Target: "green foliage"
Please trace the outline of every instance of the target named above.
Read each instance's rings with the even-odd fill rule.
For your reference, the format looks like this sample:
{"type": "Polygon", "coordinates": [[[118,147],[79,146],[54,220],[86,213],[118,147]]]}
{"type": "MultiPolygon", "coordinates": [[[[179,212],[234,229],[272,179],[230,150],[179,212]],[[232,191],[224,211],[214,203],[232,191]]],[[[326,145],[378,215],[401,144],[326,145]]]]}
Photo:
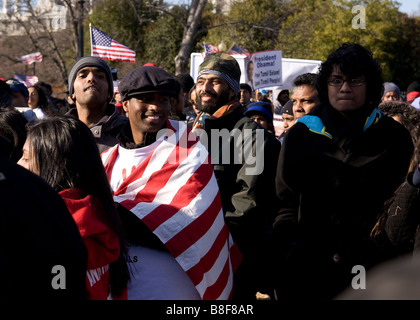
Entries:
{"type": "Polygon", "coordinates": [[[149,24],[157,19],[158,15],[157,13],[152,11],[142,4],[142,1],[124,0],[100,0],[91,15],[89,20],[93,27],[97,27],[109,35],[113,38],[135,50],[141,52],[144,42],[143,36],[145,30],[149,24]]]}
{"type": "MultiPolygon", "coordinates": [[[[175,74],[175,63],[174,58],[178,53],[181,43],[184,29],[181,24],[173,17],[165,14],[160,16],[155,22],[149,24],[145,36],[144,35],[145,43],[144,54],[141,58],[146,62],[152,62],[172,74],[175,74]]],[[[187,14],[186,9],[175,5],[171,10],[174,15],[186,21],[186,16],[187,14]]]]}
{"type": "MultiPolygon", "coordinates": [[[[399,2],[389,0],[232,0],[228,12],[222,12],[219,1],[208,2],[202,18],[192,51],[197,52],[204,51],[200,43],[205,42],[216,46],[223,40],[228,50],[234,44],[247,49],[252,53],[257,51],[283,49],[283,57],[290,58],[323,60],[344,42],[357,42],[369,48],[381,64],[385,81],[395,81],[403,91],[411,81],[420,79],[420,18],[409,17],[398,11],[399,2]],[[366,16],[366,29],[354,28],[359,12],[351,11],[358,5],[364,6],[366,16]]],[[[184,28],[191,5],[186,1],[171,7],[171,15],[160,10],[163,7],[169,8],[163,0],[97,0],[90,16],[85,13],[84,33],[85,55],[90,55],[90,44],[89,23],[103,31],[114,39],[136,51],[136,63],[107,61],[111,66],[120,70],[119,76],[123,76],[125,72],[134,67],[148,62],[152,62],[172,73],[176,72],[174,58],[179,52],[184,32],[184,28]]],[[[61,42],[60,49],[67,66],[72,65],[74,58],[74,50],[70,38],[59,35],[61,42]]]]}
{"type": "Polygon", "coordinates": [[[219,44],[223,39],[228,49],[234,44],[247,49],[252,52],[279,48],[278,35],[278,31],[284,19],[284,10],[285,8],[284,1],[274,0],[238,0],[233,2],[230,11],[225,15],[216,15],[217,19],[216,18],[212,25],[222,24],[222,26],[210,30],[204,40],[206,42],[215,45],[219,44]]]}
{"type": "MultiPolygon", "coordinates": [[[[136,51],[136,65],[142,62],[142,57],[145,53],[146,44],[145,41],[145,34],[152,24],[160,17],[158,12],[150,9],[146,4],[161,4],[162,1],[121,0],[100,0],[96,4],[92,13],[87,20],[92,26],[97,28],[104,32],[112,38],[119,42],[136,51]]],[[[134,66],[131,63],[125,62],[120,62],[108,61],[109,65],[123,71],[123,73],[134,66]]],[[[89,27],[85,26],[85,44],[85,54],[90,55],[90,40],[89,27]]]]}
{"type": "Polygon", "coordinates": [[[221,27],[210,30],[203,41],[216,45],[223,39],[228,48],[234,43],[253,52],[267,50],[282,49],[284,57],[289,58],[319,60],[325,60],[329,54],[344,43],[349,42],[356,42],[370,49],[375,57],[380,63],[383,70],[384,81],[395,81],[403,91],[410,82],[420,78],[420,48],[418,44],[420,40],[420,18],[413,18],[398,12],[398,1],[384,0],[296,0],[286,1],[264,0],[235,1],[227,15],[217,15],[213,24],[239,21],[243,23],[226,24],[221,27]],[[365,17],[365,28],[360,28],[362,11],[356,10],[357,6],[363,6],[365,17]]]}
{"type": "MultiPolygon", "coordinates": [[[[410,74],[401,71],[406,70],[407,56],[413,58],[412,53],[415,45],[409,45],[404,35],[404,30],[410,33],[406,20],[402,14],[398,12],[397,2],[387,0],[383,1],[375,0],[356,1],[336,0],[314,0],[310,1],[294,0],[289,3],[289,12],[293,12],[286,20],[279,34],[279,38],[284,57],[306,59],[325,60],[328,54],[346,42],[356,42],[370,49],[375,57],[381,64],[385,81],[394,81],[403,88],[409,80],[403,79],[403,75],[411,77],[415,76],[413,71],[418,69],[419,62],[417,58],[417,69],[412,69],[410,74]],[[365,13],[366,28],[357,28],[361,11],[351,12],[355,5],[360,5],[364,7],[365,13]],[[408,50],[403,50],[404,46],[408,50]]],[[[419,39],[419,33],[417,28],[417,36],[412,32],[413,37],[419,39]]]]}

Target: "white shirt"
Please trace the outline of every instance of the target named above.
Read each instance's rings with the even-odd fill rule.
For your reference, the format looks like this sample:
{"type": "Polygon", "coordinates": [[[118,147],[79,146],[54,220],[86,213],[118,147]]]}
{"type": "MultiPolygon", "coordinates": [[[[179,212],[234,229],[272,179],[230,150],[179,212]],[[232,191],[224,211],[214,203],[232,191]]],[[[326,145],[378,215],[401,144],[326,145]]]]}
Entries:
{"type": "Polygon", "coordinates": [[[140,165],[149,155],[153,153],[157,143],[161,141],[157,141],[149,145],[141,148],[131,149],[126,149],[118,145],[118,155],[114,164],[112,177],[110,183],[112,190],[116,191],[126,177],[130,175],[132,171],[140,165]]]}
{"type": "Polygon", "coordinates": [[[127,295],[127,300],[201,300],[200,296],[189,277],[170,253],[140,246],[135,246],[129,243],[128,254],[129,256],[128,263],[130,270],[131,280],[128,286],[127,295]]]}
{"type": "Polygon", "coordinates": [[[46,117],[46,116],[43,110],[38,106],[37,108],[33,109],[33,110],[35,114],[37,119],[42,119],[46,117]]]}

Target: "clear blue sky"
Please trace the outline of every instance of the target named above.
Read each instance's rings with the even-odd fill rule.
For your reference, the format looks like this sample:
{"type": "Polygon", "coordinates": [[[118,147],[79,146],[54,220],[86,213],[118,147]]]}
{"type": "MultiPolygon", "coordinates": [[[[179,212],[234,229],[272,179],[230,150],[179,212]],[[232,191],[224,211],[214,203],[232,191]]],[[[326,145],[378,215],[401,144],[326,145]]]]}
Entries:
{"type": "Polygon", "coordinates": [[[415,11],[416,16],[420,16],[420,0],[396,0],[402,5],[399,7],[399,11],[406,13],[410,15],[412,15],[415,11]]]}

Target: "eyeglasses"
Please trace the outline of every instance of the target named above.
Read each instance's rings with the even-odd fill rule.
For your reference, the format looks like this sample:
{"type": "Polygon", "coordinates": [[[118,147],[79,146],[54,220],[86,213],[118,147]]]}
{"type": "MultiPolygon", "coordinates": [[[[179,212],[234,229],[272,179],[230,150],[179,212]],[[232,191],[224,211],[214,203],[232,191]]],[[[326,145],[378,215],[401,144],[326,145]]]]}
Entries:
{"type": "Polygon", "coordinates": [[[366,83],[366,80],[358,78],[350,79],[332,78],[330,79],[327,80],[327,81],[330,86],[338,87],[342,87],[345,81],[351,87],[361,86],[366,83]]]}

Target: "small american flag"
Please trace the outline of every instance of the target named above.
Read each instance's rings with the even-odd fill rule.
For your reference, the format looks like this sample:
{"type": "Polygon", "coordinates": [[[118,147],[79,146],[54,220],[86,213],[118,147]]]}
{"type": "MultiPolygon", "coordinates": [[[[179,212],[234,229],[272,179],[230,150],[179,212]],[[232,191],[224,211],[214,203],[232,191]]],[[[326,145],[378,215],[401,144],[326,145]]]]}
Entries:
{"type": "Polygon", "coordinates": [[[209,54],[214,53],[218,53],[220,52],[218,48],[215,46],[209,44],[201,43],[201,44],[204,48],[205,51],[202,53],[203,57],[204,57],[209,54]]]}
{"type": "Polygon", "coordinates": [[[240,47],[235,44],[229,49],[228,53],[231,55],[235,55],[234,54],[238,55],[242,55],[249,56],[250,54],[248,50],[240,47]]]}
{"type": "Polygon", "coordinates": [[[122,61],[127,61],[135,63],[136,52],[127,47],[112,39],[107,35],[103,32],[95,28],[91,27],[90,29],[91,33],[91,55],[98,57],[105,60],[122,61]]]}
{"type": "Polygon", "coordinates": [[[35,62],[40,62],[43,60],[43,56],[40,52],[37,52],[29,54],[18,58],[16,59],[25,64],[31,64],[35,62]]]}
{"type": "MultiPolygon", "coordinates": [[[[238,248],[233,241],[224,219],[218,186],[206,148],[192,135],[186,125],[179,121],[167,120],[167,134],[159,138],[154,144],[154,148],[148,156],[133,167],[133,163],[120,155],[121,147],[117,145],[102,153],[101,157],[114,195],[114,200],[133,212],[162,241],[190,279],[203,300],[227,299],[231,298],[234,273],[242,258],[238,248]]],[[[132,294],[129,288],[128,297],[132,294]]]]}
{"type": "Polygon", "coordinates": [[[28,75],[18,74],[14,74],[14,79],[15,79],[25,84],[26,87],[29,87],[37,83],[38,81],[38,77],[34,75],[28,75]]]}

